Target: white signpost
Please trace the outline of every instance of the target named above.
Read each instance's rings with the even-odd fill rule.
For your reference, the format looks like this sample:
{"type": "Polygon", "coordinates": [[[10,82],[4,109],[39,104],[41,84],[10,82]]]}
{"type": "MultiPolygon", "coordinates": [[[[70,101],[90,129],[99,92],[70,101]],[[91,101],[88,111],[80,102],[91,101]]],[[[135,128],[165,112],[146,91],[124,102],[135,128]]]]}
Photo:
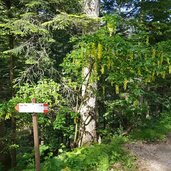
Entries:
{"type": "Polygon", "coordinates": [[[18,112],[23,113],[48,113],[48,104],[40,103],[19,103],[15,108],[18,112]]]}
{"type": "Polygon", "coordinates": [[[32,100],[32,103],[20,103],[15,106],[15,108],[18,112],[23,113],[33,113],[32,115],[33,125],[34,141],[35,156],[36,170],[36,171],[40,171],[40,159],[39,146],[38,129],[38,119],[36,113],[48,113],[48,104],[44,103],[36,103],[36,99],[34,97],[32,100]]]}

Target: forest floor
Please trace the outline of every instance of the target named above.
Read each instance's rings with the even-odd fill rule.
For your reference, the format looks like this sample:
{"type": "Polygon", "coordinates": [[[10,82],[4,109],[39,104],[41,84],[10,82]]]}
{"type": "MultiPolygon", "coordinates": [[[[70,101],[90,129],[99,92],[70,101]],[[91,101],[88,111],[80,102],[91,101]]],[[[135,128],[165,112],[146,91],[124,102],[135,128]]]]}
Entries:
{"type": "Polygon", "coordinates": [[[154,143],[147,143],[137,142],[129,144],[126,144],[126,148],[134,155],[136,156],[137,160],[137,171],[171,171],[171,133],[170,133],[167,138],[166,141],[162,142],[154,143]]]}

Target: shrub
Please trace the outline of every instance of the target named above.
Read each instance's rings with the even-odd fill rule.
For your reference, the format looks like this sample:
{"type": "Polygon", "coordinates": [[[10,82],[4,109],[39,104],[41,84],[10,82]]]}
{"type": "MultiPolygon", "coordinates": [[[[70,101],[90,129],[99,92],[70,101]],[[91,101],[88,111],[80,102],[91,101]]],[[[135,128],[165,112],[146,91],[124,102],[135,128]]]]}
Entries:
{"type": "Polygon", "coordinates": [[[126,168],[131,168],[133,165],[133,158],[131,157],[123,150],[122,145],[126,140],[125,138],[121,137],[115,137],[111,143],[109,144],[103,144],[97,145],[99,144],[92,145],[88,147],[84,147],[75,149],[71,152],[67,152],[51,159],[46,162],[42,164],[42,170],[44,171],[48,170],[53,171],[58,171],[56,170],[63,171],[90,171],[88,170],[97,171],[107,171],[115,162],[119,162],[126,168]]]}

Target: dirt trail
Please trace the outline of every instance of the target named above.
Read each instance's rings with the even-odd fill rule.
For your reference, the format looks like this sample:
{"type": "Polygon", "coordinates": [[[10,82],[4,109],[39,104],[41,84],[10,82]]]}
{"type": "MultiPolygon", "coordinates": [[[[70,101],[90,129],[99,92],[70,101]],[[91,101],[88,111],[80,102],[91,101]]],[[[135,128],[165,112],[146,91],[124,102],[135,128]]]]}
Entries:
{"type": "Polygon", "coordinates": [[[162,142],[154,144],[150,144],[139,142],[134,143],[126,145],[126,148],[131,151],[132,155],[133,153],[137,158],[137,163],[138,167],[137,171],[171,171],[171,140],[170,136],[169,136],[166,142],[162,142]]]}

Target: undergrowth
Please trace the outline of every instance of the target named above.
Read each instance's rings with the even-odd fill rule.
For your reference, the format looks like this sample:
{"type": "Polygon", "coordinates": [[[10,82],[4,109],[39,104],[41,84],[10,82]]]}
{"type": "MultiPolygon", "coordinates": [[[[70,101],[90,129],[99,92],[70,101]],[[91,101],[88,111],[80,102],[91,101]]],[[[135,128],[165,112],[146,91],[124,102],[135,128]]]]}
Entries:
{"type": "MultiPolygon", "coordinates": [[[[41,170],[44,171],[112,171],[129,170],[127,171],[135,170],[136,167],[134,163],[135,158],[123,149],[123,144],[139,140],[148,142],[161,141],[165,139],[167,133],[171,131],[171,115],[168,113],[164,113],[159,117],[154,119],[148,120],[140,127],[135,130],[130,134],[128,138],[121,136],[115,136],[110,143],[102,144],[97,144],[86,147],[77,148],[70,152],[66,152],[56,157],[47,160],[41,164],[41,170]]],[[[23,171],[32,171],[35,169],[26,169],[23,171]]]]}
{"type": "Polygon", "coordinates": [[[148,120],[140,127],[133,131],[130,135],[131,140],[139,140],[149,142],[161,141],[165,140],[166,136],[171,130],[171,114],[169,113],[162,113],[161,116],[154,119],[148,120]]]}
{"type": "MultiPolygon", "coordinates": [[[[48,160],[41,165],[41,170],[44,171],[106,171],[111,170],[115,167],[114,163],[119,163],[119,167],[122,167],[122,169],[127,170],[132,170],[133,166],[133,162],[134,158],[129,155],[124,149],[123,151],[122,145],[126,142],[126,138],[116,136],[110,144],[100,144],[92,145],[88,147],[77,148],[75,149],[71,152],[67,152],[48,160]]],[[[117,168],[113,169],[117,171],[117,168]]],[[[24,170],[28,171],[29,169],[24,170]]]]}

